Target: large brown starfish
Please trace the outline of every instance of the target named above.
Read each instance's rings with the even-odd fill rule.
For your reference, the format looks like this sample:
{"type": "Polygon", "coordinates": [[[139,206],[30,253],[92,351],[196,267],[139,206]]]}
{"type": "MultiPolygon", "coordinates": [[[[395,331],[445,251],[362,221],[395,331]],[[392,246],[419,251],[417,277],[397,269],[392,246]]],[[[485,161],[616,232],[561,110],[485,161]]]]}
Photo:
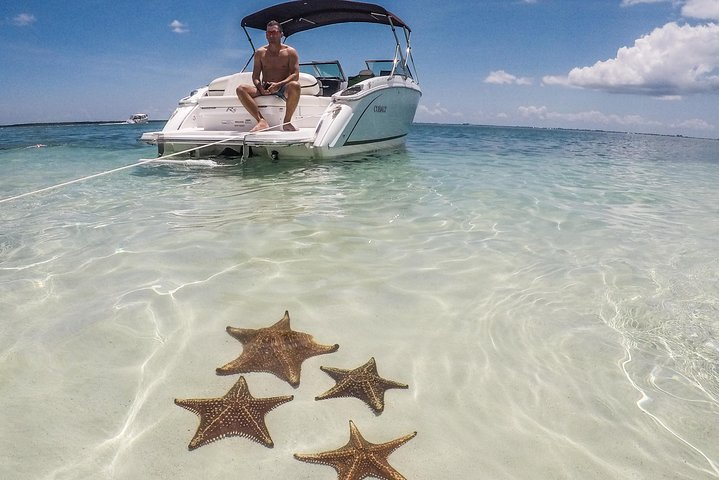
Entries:
{"type": "Polygon", "coordinates": [[[417,431],[386,443],[374,444],[366,441],[352,421],[350,421],[350,439],[346,445],[336,450],[314,454],[293,454],[297,460],[312,463],[317,463],[331,466],[337,471],[339,480],[359,480],[370,476],[385,480],[406,480],[403,476],[388,463],[387,457],[395,450],[415,436],[417,431]]]}
{"type": "Polygon", "coordinates": [[[193,412],[200,417],[200,424],[188,447],[193,450],[207,444],[229,436],[243,436],[262,444],[270,448],[274,446],[264,420],[266,414],[278,406],[292,400],[294,396],[285,396],[265,398],[255,398],[250,393],[245,379],[241,376],[234,386],[222,398],[174,400],[175,404],[193,412]]]}
{"type": "Polygon", "coordinates": [[[408,385],[382,378],[377,371],[375,359],[371,358],[367,363],[352,370],[347,370],[323,366],[319,367],[336,381],[336,385],[326,392],[314,398],[317,400],[341,397],[355,397],[364,401],[377,414],[381,414],[384,408],[384,394],[386,390],[394,388],[407,389],[408,385]]]}
{"type": "Polygon", "coordinates": [[[313,356],[334,352],[338,350],[339,345],[322,345],[314,342],[313,337],[306,333],[291,330],[289,314],[286,310],[283,318],[275,324],[269,327],[257,329],[250,329],[227,327],[227,332],[243,344],[243,350],[239,358],[215,370],[218,375],[227,375],[239,373],[260,372],[269,372],[286,381],[294,387],[299,386],[300,380],[301,365],[303,361],[313,356]]]}

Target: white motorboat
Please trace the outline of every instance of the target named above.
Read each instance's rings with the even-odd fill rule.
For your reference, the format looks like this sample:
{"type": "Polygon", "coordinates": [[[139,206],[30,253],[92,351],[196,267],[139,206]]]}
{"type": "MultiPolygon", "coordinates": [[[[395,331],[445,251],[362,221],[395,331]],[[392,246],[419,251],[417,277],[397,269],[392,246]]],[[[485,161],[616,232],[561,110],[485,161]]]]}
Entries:
{"type": "Polygon", "coordinates": [[[340,23],[371,23],[388,25],[392,32],[395,42],[393,57],[387,60],[367,60],[357,75],[347,77],[338,61],[300,63],[301,94],[298,106],[291,121],[298,131],[284,131],[282,127],[285,105],[284,100],[274,95],[257,97],[256,101],[271,128],[262,131],[249,132],[257,123],[243,107],[236,95],[236,88],[241,84],[252,85],[251,57],[242,72],[217,78],[179,101],[179,105],[161,131],[144,133],[141,138],[144,142],[157,145],[159,157],[181,156],[194,158],[221,155],[261,156],[267,158],[327,158],[400,147],[404,143],[421,97],[410,42],[410,28],[400,18],[378,5],[345,0],[299,0],[268,7],[244,18],[241,23],[254,53],[255,47],[247,28],[264,30],[271,19],[281,23],[285,37],[314,28],[340,23]]]}
{"type": "Polygon", "coordinates": [[[128,124],[143,124],[148,122],[149,118],[147,114],[143,113],[136,113],[131,116],[126,122],[128,124]]]}

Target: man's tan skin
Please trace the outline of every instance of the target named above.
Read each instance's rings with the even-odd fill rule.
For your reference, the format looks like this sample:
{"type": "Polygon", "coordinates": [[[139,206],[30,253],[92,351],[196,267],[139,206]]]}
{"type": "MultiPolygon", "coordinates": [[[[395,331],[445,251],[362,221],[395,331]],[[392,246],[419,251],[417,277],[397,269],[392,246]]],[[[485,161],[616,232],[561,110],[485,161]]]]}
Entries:
{"type": "Polygon", "coordinates": [[[272,21],[266,26],[266,36],[268,44],[255,51],[252,79],[254,86],[240,85],[236,90],[237,95],[243,106],[258,122],[251,132],[268,129],[269,125],[262,115],[254,99],[259,96],[276,94],[283,86],[286,105],[283,129],[287,131],[293,131],[297,130],[290,122],[299,100],[301,88],[299,81],[299,59],[297,51],[292,47],[281,43],[282,31],[279,23],[272,21]]]}

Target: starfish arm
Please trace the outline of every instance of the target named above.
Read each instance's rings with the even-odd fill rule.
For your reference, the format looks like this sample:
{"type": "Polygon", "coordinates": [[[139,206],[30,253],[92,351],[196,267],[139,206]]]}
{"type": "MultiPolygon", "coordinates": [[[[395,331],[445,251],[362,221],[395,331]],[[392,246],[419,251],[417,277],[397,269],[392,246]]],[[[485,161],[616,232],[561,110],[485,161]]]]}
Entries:
{"type": "Polygon", "coordinates": [[[226,330],[228,334],[242,343],[243,345],[249,343],[254,340],[261,331],[257,329],[251,329],[239,328],[228,326],[227,325],[226,330]]]}
{"type": "Polygon", "coordinates": [[[363,382],[361,391],[359,391],[357,396],[367,403],[375,413],[382,413],[384,408],[384,396],[385,390],[380,387],[382,386],[377,386],[367,381],[363,382]]]}
{"type": "Polygon", "coordinates": [[[332,353],[338,350],[339,346],[338,344],[328,345],[320,344],[315,342],[312,336],[298,332],[292,332],[294,333],[298,333],[298,335],[288,339],[291,349],[296,352],[298,358],[302,358],[302,361],[315,356],[332,353]]]}
{"type": "Polygon", "coordinates": [[[368,462],[372,467],[366,470],[373,476],[383,480],[406,480],[406,478],[390,465],[385,458],[379,458],[373,455],[369,457],[368,462]]]}
{"type": "Polygon", "coordinates": [[[381,387],[385,390],[390,389],[408,389],[409,387],[408,385],[403,383],[390,380],[382,378],[378,378],[377,381],[381,387]]]}
{"type": "Polygon", "coordinates": [[[200,423],[195,434],[188,445],[188,449],[192,451],[200,447],[226,437],[232,435],[232,431],[224,432],[220,430],[223,414],[227,414],[227,408],[222,406],[219,401],[214,404],[208,404],[208,408],[200,414],[200,423]],[[211,416],[207,412],[215,411],[220,414],[211,416]]]}
{"type": "Polygon", "coordinates": [[[378,444],[374,444],[368,443],[367,452],[367,462],[372,466],[367,468],[367,471],[378,478],[385,480],[405,480],[405,477],[390,465],[388,461],[388,456],[398,448],[416,436],[417,432],[412,433],[386,443],[378,444]]]}
{"type": "Polygon", "coordinates": [[[367,441],[363,438],[359,430],[353,422],[352,420],[349,421],[350,431],[350,439],[348,445],[352,445],[355,449],[362,449],[366,444],[367,446],[367,441]]]}
{"type": "Polygon", "coordinates": [[[385,443],[379,444],[372,444],[371,450],[374,452],[381,451],[384,456],[388,456],[397,449],[412,439],[417,435],[416,431],[402,437],[395,439],[385,443]]]}
{"type": "Polygon", "coordinates": [[[356,452],[353,448],[349,448],[347,445],[339,449],[331,451],[323,452],[316,454],[294,454],[294,458],[300,461],[317,464],[326,465],[333,468],[337,471],[339,479],[350,479],[355,477],[348,476],[348,473],[351,472],[357,463],[356,452]]]}
{"type": "Polygon", "coordinates": [[[348,375],[352,371],[350,370],[342,369],[330,367],[320,366],[321,370],[326,373],[334,380],[338,382],[348,375]]]}
{"type": "Polygon", "coordinates": [[[384,397],[386,390],[394,388],[403,389],[409,388],[407,385],[384,379],[378,377],[372,381],[363,381],[363,390],[367,397],[367,403],[377,412],[382,412],[384,408],[384,397]]]}
{"type": "Polygon", "coordinates": [[[261,398],[254,398],[253,396],[251,403],[259,410],[265,415],[279,406],[283,404],[293,400],[294,396],[290,395],[288,396],[284,396],[261,398]]]}
{"type": "Polygon", "coordinates": [[[230,375],[240,373],[248,373],[258,371],[263,371],[258,368],[264,367],[262,363],[257,361],[256,357],[246,356],[244,352],[239,357],[224,365],[216,369],[216,375],[230,375]]]}
{"type": "Polygon", "coordinates": [[[335,352],[340,346],[336,344],[331,346],[318,344],[314,342],[313,337],[305,333],[292,331],[274,341],[272,347],[274,351],[272,362],[276,364],[277,370],[282,371],[282,376],[275,371],[273,371],[277,376],[287,381],[294,387],[300,386],[301,364],[310,357],[335,352]]]}
{"type": "Polygon", "coordinates": [[[379,374],[376,367],[376,362],[373,356],[367,363],[358,369],[363,372],[366,376],[371,378],[378,384],[382,386],[385,390],[389,388],[408,388],[408,385],[398,382],[382,378],[379,374]]]}
{"type": "Polygon", "coordinates": [[[316,397],[315,400],[322,400],[331,398],[352,397],[362,400],[376,412],[382,412],[384,405],[384,391],[375,389],[371,384],[361,379],[356,379],[350,376],[348,376],[343,379],[339,380],[336,385],[326,392],[316,397]]]}
{"type": "Polygon", "coordinates": [[[251,397],[247,383],[245,378],[241,376],[231,388],[223,397],[223,399],[230,399],[236,401],[240,401],[243,399],[251,397]]]}
{"type": "Polygon", "coordinates": [[[226,332],[244,344],[252,342],[258,336],[273,330],[290,331],[288,311],[285,311],[284,317],[279,321],[270,327],[268,327],[257,329],[237,328],[229,326],[226,328],[226,332]]]}
{"type": "Polygon", "coordinates": [[[216,375],[230,375],[240,373],[261,372],[272,373],[282,380],[287,382],[296,387],[299,383],[299,376],[300,372],[299,368],[283,361],[278,357],[271,355],[252,355],[250,351],[245,351],[239,357],[224,365],[216,369],[216,375]]]}
{"type": "Polygon", "coordinates": [[[317,401],[331,398],[344,397],[350,397],[355,396],[350,393],[344,391],[343,384],[338,383],[327,391],[320,395],[315,397],[317,401]]]}
{"type": "Polygon", "coordinates": [[[250,392],[245,378],[241,376],[238,380],[223,398],[235,401],[241,403],[247,403],[258,409],[264,416],[265,414],[282,404],[293,400],[294,396],[283,396],[259,398],[253,397],[250,392]]]}
{"type": "Polygon", "coordinates": [[[278,328],[287,330],[287,331],[291,330],[290,323],[290,318],[289,313],[286,309],[283,316],[274,326],[278,328]]]}
{"type": "MultiPolygon", "coordinates": [[[[175,404],[192,412],[199,416],[203,404],[205,404],[209,399],[175,399],[174,402],[175,404]]],[[[219,400],[218,398],[213,400],[219,400]]]]}
{"type": "Polygon", "coordinates": [[[237,422],[235,426],[236,435],[244,436],[260,443],[269,448],[273,448],[274,444],[266,425],[265,420],[265,416],[272,410],[282,404],[293,400],[293,396],[287,396],[263,398],[255,398],[248,394],[248,398],[244,402],[241,410],[243,414],[242,420],[237,422]]]}
{"type": "Polygon", "coordinates": [[[366,461],[360,456],[356,455],[350,465],[338,470],[339,477],[338,480],[349,480],[362,479],[368,476],[375,476],[373,470],[368,468],[366,461]]]}
{"type": "Polygon", "coordinates": [[[352,458],[355,456],[355,451],[345,446],[335,450],[313,454],[294,453],[294,457],[298,460],[310,463],[323,464],[332,466],[336,463],[340,462],[340,463],[352,458]]]}

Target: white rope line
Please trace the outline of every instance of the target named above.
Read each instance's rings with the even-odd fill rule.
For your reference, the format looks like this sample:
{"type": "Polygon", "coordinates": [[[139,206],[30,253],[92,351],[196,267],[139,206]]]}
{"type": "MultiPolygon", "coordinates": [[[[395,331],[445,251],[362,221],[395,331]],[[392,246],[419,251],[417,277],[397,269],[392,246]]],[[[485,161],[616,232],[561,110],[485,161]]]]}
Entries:
{"type": "Polygon", "coordinates": [[[64,182],[58,184],[6,198],[0,200],[0,204],[8,202],[29,196],[53,190],[66,186],[84,181],[106,175],[154,161],[157,159],[148,159],[132,164],[106,171],[90,175],[76,179],[64,182]]]}
{"type": "MultiPolygon", "coordinates": [[[[239,135],[233,136],[214,142],[195,147],[164,156],[150,159],[142,159],[135,163],[82,177],[32,191],[9,197],[0,200],[0,204],[8,202],[29,196],[54,190],[67,186],[132,168],[145,164],[155,162],[162,162],[164,159],[224,143],[230,141],[240,139],[252,134],[262,132],[289,124],[292,121],[289,121],[252,132],[243,132],[239,135]]],[[[317,117],[324,113],[301,117],[301,119],[317,117]]]]}

